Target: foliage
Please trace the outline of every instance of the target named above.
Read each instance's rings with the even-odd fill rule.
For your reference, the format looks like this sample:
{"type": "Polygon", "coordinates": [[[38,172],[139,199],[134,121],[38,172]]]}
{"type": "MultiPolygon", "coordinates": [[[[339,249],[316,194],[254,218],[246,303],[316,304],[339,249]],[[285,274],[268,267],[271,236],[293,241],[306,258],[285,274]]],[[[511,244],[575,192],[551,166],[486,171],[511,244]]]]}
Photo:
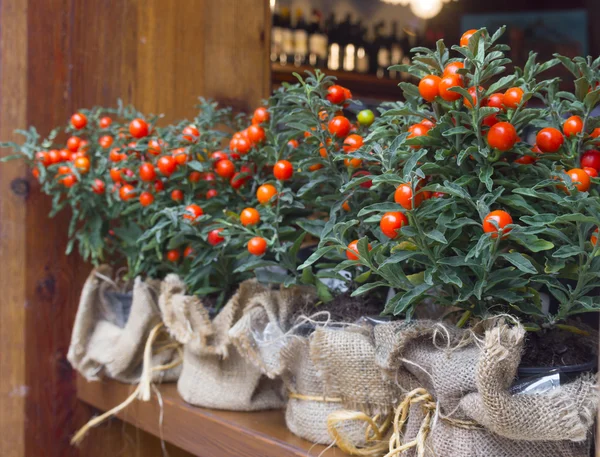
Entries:
{"type": "Polygon", "coordinates": [[[451,62],[464,62],[464,69],[458,70],[465,87],[456,86],[448,90],[460,94],[457,101],[447,101],[438,96],[432,103],[424,103],[417,85],[401,83],[406,101],[381,115],[402,126],[397,136],[389,136],[390,125],[376,126],[367,139],[365,149],[380,155],[381,166],[374,170],[373,189],[385,190],[385,197],[373,204],[362,205],[358,216],[349,221],[338,221],[321,241],[319,251],[301,267],[308,267],[322,255],[344,250],[352,239],[360,237],[358,260],[345,260],[338,268],[354,266],[368,269],[378,279],[354,291],[357,296],[377,286],[393,287],[398,293],[386,304],[386,312],[411,316],[416,306],[430,297],[445,305],[464,309],[464,318],[502,312],[514,313],[534,322],[553,324],[575,314],[598,310],[600,303],[597,292],[600,265],[594,230],[600,223],[600,206],[594,177],[591,188],[570,177],[567,171],[580,166],[580,154],[596,146],[595,129],[599,122],[590,115],[599,102],[600,60],[577,58],[572,61],[560,56],[541,64],[531,55],[525,67],[506,75],[506,45],[496,44],[503,30],[489,37],[484,29],[474,35],[467,47],[453,46],[454,58],[441,40],[435,50],[417,48],[412,64],[400,69],[420,78],[431,74],[441,76],[451,62]],[[577,115],[582,121],[581,132],[564,138],[564,143],[556,152],[540,153],[519,138],[504,151],[491,147],[490,124],[509,122],[523,139],[525,128],[556,128],[561,138],[564,118],[577,115]],[[568,67],[575,75],[575,94],[558,91],[558,80],[540,80],[541,73],[560,62],[568,67]],[[409,221],[393,240],[384,236],[379,227],[380,215],[389,211],[403,212],[409,221]],[[517,107],[506,109],[486,106],[485,99],[513,87],[522,89],[523,95],[517,107]],[[509,212],[513,222],[498,233],[497,228],[487,233],[481,228],[485,217],[495,209],[509,212]],[[406,208],[395,202],[394,187],[406,183],[414,196],[406,208]],[[430,119],[435,125],[422,136],[412,135],[404,122],[417,123],[430,119]],[[542,311],[540,296],[541,291],[550,293],[560,305],[548,315],[542,311]],[[367,250],[368,238],[374,240],[372,250],[367,250]],[[481,87],[476,93],[467,89],[481,87]],[[497,118],[486,124],[490,116],[497,118]]]}
{"type": "Polygon", "coordinates": [[[600,122],[591,115],[600,100],[600,59],[556,57],[540,64],[533,52],[524,68],[514,68],[505,54],[509,47],[498,42],[503,29],[490,36],[484,28],[471,37],[467,46],[447,48],[441,40],[434,50],[417,47],[411,64],[396,68],[420,79],[420,84],[400,83],[404,101],[382,104],[374,121],[369,111],[360,112],[357,123],[350,123],[347,104],[360,105],[349,92],[319,70],[277,90],[250,118],[202,99],[195,119],[161,127],[158,117],[146,117],[132,108],[81,110],[88,123],[83,127],[73,120],[63,132],[89,142],[52,161],[50,151],[65,144],[57,129],[42,141],[34,128],[26,131],[24,144],[9,144],[31,165],[43,191],[53,196],[53,216],[68,207],[72,212],[68,253],[77,243],[80,253],[95,264],[106,261],[127,262],[129,274],[161,277],[172,271],[182,275],[193,294],[217,294],[220,304],[241,280],[255,276],[262,282],[315,285],[323,302],[332,299],[331,279],[348,283],[355,296],[381,288],[392,288],[396,293],[382,308],[383,312],[411,317],[421,302],[432,299],[462,313],[461,325],[471,317],[503,312],[516,314],[534,326],[552,325],[573,315],[599,309],[600,264],[595,230],[600,224],[597,171],[600,167],[600,152],[588,153],[597,146],[600,122]],[[545,70],[562,64],[573,74],[575,93],[560,91],[558,79],[543,80],[545,70]],[[542,307],[542,293],[550,294],[559,305],[547,313],[542,307]],[[537,144],[526,143],[528,130],[538,131],[537,144]],[[93,191],[97,179],[105,183],[105,192],[93,191]],[[109,127],[98,124],[108,113],[113,119],[109,127]],[[109,148],[100,144],[108,134],[113,140],[109,148]],[[89,171],[76,159],[89,158],[89,171]]]}

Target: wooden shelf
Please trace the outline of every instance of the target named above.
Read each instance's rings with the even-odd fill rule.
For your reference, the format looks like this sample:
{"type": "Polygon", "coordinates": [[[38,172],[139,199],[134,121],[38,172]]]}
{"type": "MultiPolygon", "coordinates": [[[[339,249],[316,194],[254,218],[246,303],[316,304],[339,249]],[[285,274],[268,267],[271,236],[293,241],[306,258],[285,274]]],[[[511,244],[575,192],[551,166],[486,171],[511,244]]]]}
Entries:
{"type": "MultiPolygon", "coordinates": [[[[339,84],[351,90],[355,96],[362,98],[372,98],[382,100],[398,100],[402,99],[402,93],[398,86],[399,80],[380,79],[373,75],[367,75],[358,73],[339,71],[324,70],[325,74],[336,77],[339,84]]],[[[298,80],[292,73],[297,73],[305,77],[305,70],[314,71],[312,67],[305,66],[301,67],[296,67],[292,65],[283,66],[279,64],[271,64],[272,82],[275,87],[280,86],[282,82],[294,83],[298,80]]]]}
{"type": "MultiPolygon", "coordinates": [[[[163,405],[163,417],[162,432],[159,425],[160,407],[156,395],[148,402],[136,401],[118,415],[120,419],[137,427],[199,457],[315,457],[321,455],[325,457],[348,457],[336,447],[325,451],[325,446],[315,445],[294,435],[285,426],[283,410],[276,410],[246,413],[212,410],[190,406],[179,397],[175,384],[166,384],[159,387],[163,405]]],[[[87,382],[82,376],[77,377],[77,395],[80,400],[102,411],[107,411],[127,398],[135,387],[110,380],[99,382],[87,382]]]]}

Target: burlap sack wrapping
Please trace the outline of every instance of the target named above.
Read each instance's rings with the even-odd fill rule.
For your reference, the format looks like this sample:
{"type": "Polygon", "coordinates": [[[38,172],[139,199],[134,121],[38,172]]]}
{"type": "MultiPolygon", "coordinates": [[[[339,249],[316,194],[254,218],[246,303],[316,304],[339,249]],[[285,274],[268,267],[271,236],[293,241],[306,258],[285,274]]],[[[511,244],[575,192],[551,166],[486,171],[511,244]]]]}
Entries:
{"type": "MultiPolygon", "coordinates": [[[[523,345],[524,331],[521,327],[511,328],[501,323],[487,330],[480,342],[469,332],[451,328],[429,322],[415,322],[408,324],[389,324],[376,327],[375,332],[378,351],[377,360],[389,377],[406,381],[409,374],[432,396],[431,401],[417,402],[410,405],[409,418],[401,440],[404,444],[418,441],[418,435],[428,412],[432,420],[423,447],[415,446],[398,455],[416,456],[473,457],[589,457],[590,432],[597,403],[597,394],[591,378],[584,376],[547,394],[529,395],[511,395],[508,390],[516,375],[523,345]]],[[[403,391],[410,392],[415,385],[403,386],[398,382],[403,391]]]]}
{"type": "Polygon", "coordinates": [[[284,407],[284,398],[281,381],[269,378],[261,373],[260,369],[247,361],[231,343],[228,332],[248,307],[270,296],[270,290],[253,280],[246,281],[240,285],[239,289],[212,321],[207,310],[198,297],[186,295],[184,283],[175,275],[168,275],[163,282],[159,303],[164,316],[164,321],[172,336],[184,345],[184,355],[182,372],[178,382],[178,390],[184,401],[197,406],[219,409],[239,411],[250,411],[284,407]]]}
{"type": "MultiPolygon", "coordinates": [[[[114,289],[114,283],[104,278],[112,278],[113,271],[111,267],[105,265],[94,269],[84,284],[75,321],[67,357],[72,366],[88,380],[92,381],[106,377],[127,383],[139,383],[142,372],[142,365],[144,349],[152,329],[162,321],[156,298],[160,285],[160,281],[135,279],[133,287],[133,297],[131,309],[124,327],[116,325],[112,311],[104,293],[114,289]]],[[[165,332],[153,343],[152,366],[169,365],[179,357],[177,349],[165,332]]],[[[182,368],[179,366],[168,370],[152,372],[152,382],[176,381],[182,368]]]]}
{"type": "MultiPolygon", "coordinates": [[[[394,399],[393,384],[382,379],[381,372],[374,364],[375,352],[370,327],[349,326],[342,328],[318,327],[309,337],[305,327],[315,323],[293,325],[287,318],[291,313],[292,303],[315,301],[314,292],[296,288],[296,292],[288,292],[288,300],[264,302],[248,310],[230,332],[232,338],[241,351],[245,354],[271,378],[281,377],[290,395],[286,410],[286,425],[295,434],[312,442],[329,445],[335,440],[330,431],[332,425],[351,446],[362,447],[366,444],[367,423],[363,420],[346,420],[345,416],[386,414],[390,411],[394,399]]],[[[299,304],[298,309],[307,309],[299,304]]]]}

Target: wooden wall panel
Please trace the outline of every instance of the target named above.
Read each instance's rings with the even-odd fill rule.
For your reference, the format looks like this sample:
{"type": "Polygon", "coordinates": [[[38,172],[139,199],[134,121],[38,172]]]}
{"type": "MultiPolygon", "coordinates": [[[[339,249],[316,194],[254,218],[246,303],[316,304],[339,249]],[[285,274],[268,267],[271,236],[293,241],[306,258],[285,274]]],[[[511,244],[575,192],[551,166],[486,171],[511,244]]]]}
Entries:
{"type": "MultiPolygon", "coordinates": [[[[22,457],[25,451],[24,423],[25,419],[25,405],[27,390],[25,378],[25,266],[22,258],[25,248],[25,197],[14,193],[11,189],[11,184],[22,178],[26,171],[24,165],[0,166],[0,252],[0,289],[3,293],[0,302],[0,455],[4,457],[22,457]]],[[[26,29],[27,25],[26,6],[19,0],[3,0],[0,4],[0,18],[11,17],[9,22],[3,21],[0,27],[0,139],[17,139],[13,132],[15,128],[25,126],[26,118],[24,98],[26,91],[27,50],[26,29]]],[[[1,157],[10,151],[0,150],[1,157]]]]}
{"type": "MultiPolygon", "coordinates": [[[[13,129],[34,125],[43,136],[57,125],[63,124],[76,109],[98,105],[116,105],[117,97],[145,112],[166,113],[165,121],[194,117],[198,95],[213,98],[245,110],[253,109],[269,92],[268,41],[268,0],[102,0],[88,1],[66,0],[1,0],[0,5],[0,139],[10,139],[13,129]]],[[[74,431],[90,417],[90,409],[82,406],[75,399],[74,374],[65,358],[81,286],[90,268],[76,256],[65,257],[67,215],[49,220],[50,199],[40,193],[35,182],[21,164],[0,165],[0,285],[4,292],[0,307],[0,380],[0,456],[83,457],[114,455],[153,457],[163,455],[154,438],[136,431],[135,446],[131,446],[131,431],[116,421],[94,432],[80,449],[71,448],[69,440],[74,431]],[[18,195],[10,189],[15,178],[30,185],[17,187],[18,195]]]]}
{"type": "MultiPolygon", "coordinates": [[[[28,389],[25,426],[26,456],[64,456],[75,455],[69,443],[69,434],[76,426],[77,402],[74,397],[73,373],[66,359],[72,325],[81,286],[89,267],[85,266],[77,255],[67,257],[64,253],[67,240],[68,214],[61,214],[50,221],[47,216],[51,208],[50,199],[41,193],[35,181],[31,180],[31,192],[27,200],[25,225],[26,251],[23,257],[26,270],[26,343],[25,358],[27,366],[26,380],[28,389]]],[[[72,50],[77,41],[72,34],[72,0],[28,1],[27,27],[28,47],[27,51],[28,63],[26,95],[27,125],[34,125],[43,136],[54,127],[65,123],[73,111],[73,81],[72,50]]]]}
{"type": "Polygon", "coordinates": [[[241,0],[213,1],[207,0],[204,4],[203,25],[206,42],[205,66],[206,70],[204,75],[206,91],[219,101],[235,106],[239,109],[246,112],[258,106],[261,100],[270,90],[270,63],[268,54],[270,45],[269,25],[270,13],[268,2],[260,0],[241,0]],[[230,49],[231,52],[224,53],[221,49],[230,49]]]}

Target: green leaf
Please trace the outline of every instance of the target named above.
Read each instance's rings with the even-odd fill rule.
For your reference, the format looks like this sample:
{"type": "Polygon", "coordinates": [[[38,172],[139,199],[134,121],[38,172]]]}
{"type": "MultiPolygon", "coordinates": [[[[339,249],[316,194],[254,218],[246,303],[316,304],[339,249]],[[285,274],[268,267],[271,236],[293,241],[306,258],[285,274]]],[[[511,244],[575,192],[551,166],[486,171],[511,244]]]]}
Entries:
{"type": "Polygon", "coordinates": [[[321,238],[322,233],[326,223],[320,219],[298,219],[296,222],[298,226],[310,234],[318,238],[321,238]]]}
{"type": "Polygon", "coordinates": [[[302,270],[301,280],[303,284],[311,285],[311,284],[315,285],[315,276],[312,270],[312,268],[306,268],[302,270]]]}
{"type": "Polygon", "coordinates": [[[299,251],[306,236],[306,232],[303,232],[295,241],[290,250],[289,251],[289,255],[291,259],[296,260],[299,251]]]}
{"type": "Polygon", "coordinates": [[[552,254],[553,257],[561,259],[567,258],[581,254],[586,253],[578,246],[567,246],[569,245],[561,247],[552,254]]]}
{"type": "Polygon", "coordinates": [[[520,220],[531,226],[544,227],[548,225],[553,224],[556,220],[557,216],[554,214],[539,214],[531,216],[521,216],[520,220]]]}
{"type": "Polygon", "coordinates": [[[417,301],[421,298],[430,290],[432,286],[427,284],[423,283],[412,288],[406,292],[394,303],[394,307],[393,311],[395,315],[401,314],[407,310],[407,308],[417,301]]]}
{"type": "Polygon", "coordinates": [[[361,286],[354,291],[351,295],[352,296],[358,296],[364,294],[369,291],[379,287],[389,287],[386,283],[381,281],[377,281],[377,282],[368,283],[361,286]]]}
{"type": "Polygon", "coordinates": [[[462,228],[463,227],[467,225],[474,225],[478,226],[482,224],[470,218],[465,217],[461,217],[461,218],[454,219],[449,222],[445,224],[447,228],[452,229],[462,228]]]}
{"type": "Polygon", "coordinates": [[[370,277],[372,272],[370,271],[372,270],[367,270],[367,271],[354,278],[354,281],[357,283],[361,284],[367,281],[370,277]]]}
{"type": "Polygon", "coordinates": [[[458,126],[460,127],[455,127],[444,131],[441,136],[448,137],[453,136],[459,134],[469,134],[474,133],[469,129],[463,126],[458,126]]]}
{"type": "Polygon", "coordinates": [[[451,269],[447,268],[441,268],[439,272],[439,278],[446,284],[453,284],[459,288],[460,288],[464,285],[462,281],[456,272],[451,269]]]}
{"type": "Polygon", "coordinates": [[[367,237],[364,237],[360,238],[357,244],[357,248],[361,261],[366,261],[369,266],[371,262],[371,255],[369,247],[369,241],[367,237]]]}
{"type": "Polygon", "coordinates": [[[524,300],[517,304],[513,303],[517,300],[511,300],[510,302],[512,307],[524,314],[532,316],[536,316],[542,318],[546,317],[541,310],[528,300],[524,300]]]}
{"type": "Polygon", "coordinates": [[[565,268],[566,264],[565,260],[562,259],[546,258],[546,263],[544,269],[544,273],[551,274],[557,273],[564,268],[565,268]]]}
{"type": "Polygon", "coordinates": [[[588,93],[590,87],[589,83],[585,77],[582,77],[576,80],[575,81],[575,94],[578,100],[582,101],[582,103],[585,99],[588,93]]]}
{"type": "Polygon", "coordinates": [[[407,181],[410,181],[410,176],[417,164],[428,152],[425,150],[420,150],[413,153],[407,161],[404,167],[404,176],[407,181]]]}
{"type": "Polygon", "coordinates": [[[335,246],[325,246],[316,250],[303,264],[298,267],[299,270],[306,268],[314,263],[322,257],[338,248],[335,246]]]}
{"type": "Polygon", "coordinates": [[[519,233],[514,230],[509,233],[509,238],[515,241],[520,244],[524,247],[532,252],[539,252],[552,249],[554,248],[554,244],[548,241],[541,239],[536,236],[523,233],[519,233]]]}
{"type": "Polygon", "coordinates": [[[598,224],[599,221],[596,218],[579,213],[573,213],[569,214],[566,214],[556,217],[555,222],[580,222],[598,224]]]}
{"type": "Polygon", "coordinates": [[[425,235],[429,238],[442,244],[446,244],[448,243],[445,237],[439,230],[435,229],[425,233],[425,235]]]}
{"type": "Polygon", "coordinates": [[[485,184],[487,189],[491,192],[493,187],[493,182],[492,178],[493,174],[493,167],[488,164],[487,164],[480,169],[479,177],[481,181],[485,184]]]}
{"type": "Polygon", "coordinates": [[[597,89],[590,92],[585,96],[584,103],[587,109],[591,111],[600,101],[600,89],[597,89]]]}
{"type": "Polygon", "coordinates": [[[333,300],[333,297],[331,293],[325,284],[319,280],[317,280],[316,283],[317,294],[320,300],[326,303],[327,303],[333,300]]]}
{"type": "Polygon", "coordinates": [[[406,289],[410,287],[411,283],[402,270],[402,269],[395,265],[383,265],[385,266],[380,266],[377,272],[383,279],[385,279],[390,286],[395,288],[406,289]]]}
{"type": "Polygon", "coordinates": [[[396,264],[402,262],[418,255],[421,253],[417,251],[397,251],[385,260],[380,266],[381,267],[390,264],[396,264]]]}
{"type": "Polygon", "coordinates": [[[261,258],[257,258],[255,259],[251,259],[245,262],[235,269],[233,273],[238,273],[255,270],[255,269],[263,267],[276,266],[280,266],[277,262],[265,260],[261,258]]]}
{"type": "Polygon", "coordinates": [[[442,264],[456,267],[461,266],[479,266],[479,264],[473,261],[466,260],[465,256],[451,256],[453,257],[448,257],[438,260],[438,263],[442,264]]]}
{"type": "Polygon", "coordinates": [[[357,217],[360,217],[373,212],[394,212],[403,211],[403,208],[399,204],[391,202],[384,203],[378,203],[371,205],[365,207],[360,210],[357,217]]]}
{"type": "Polygon", "coordinates": [[[494,84],[490,85],[485,95],[488,96],[499,91],[506,89],[514,85],[516,79],[516,75],[508,75],[510,76],[505,76],[501,78],[496,82],[494,84]]]}
{"type": "Polygon", "coordinates": [[[526,273],[537,274],[538,272],[530,261],[520,253],[516,252],[510,253],[504,253],[499,256],[503,258],[509,262],[520,270],[526,273]]]}

